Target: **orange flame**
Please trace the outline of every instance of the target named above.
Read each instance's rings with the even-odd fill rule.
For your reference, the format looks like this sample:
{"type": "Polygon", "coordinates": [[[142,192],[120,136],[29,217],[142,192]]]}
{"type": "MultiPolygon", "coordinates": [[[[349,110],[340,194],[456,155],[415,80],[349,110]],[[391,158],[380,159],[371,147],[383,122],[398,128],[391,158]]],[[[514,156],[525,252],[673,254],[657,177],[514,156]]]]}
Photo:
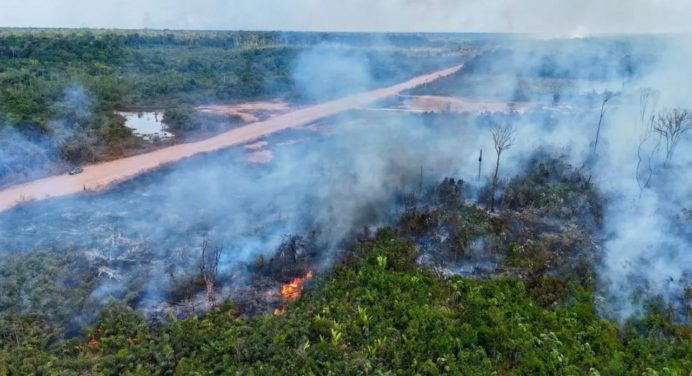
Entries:
{"type": "Polygon", "coordinates": [[[313,275],[310,270],[304,277],[299,277],[295,278],[288,283],[281,285],[280,290],[280,295],[284,298],[290,300],[294,300],[301,296],[301,295],[305,281],[311,279],[313,275]]]}
{"type": "MultiPolygon", "coordinates": [[[[303,287],[305,282],[313,277],[312,271],[308,271],[304,277],[299,277],[295,278],[289,282],[281,285],[279,291],[281,297],[287,300],[294,300],[300,297],[302,293],[303,287]]],[[[284,314],[286,310],[286,306],[282,306],[274,309],[274,315],[280,315],[284,314]]]]}

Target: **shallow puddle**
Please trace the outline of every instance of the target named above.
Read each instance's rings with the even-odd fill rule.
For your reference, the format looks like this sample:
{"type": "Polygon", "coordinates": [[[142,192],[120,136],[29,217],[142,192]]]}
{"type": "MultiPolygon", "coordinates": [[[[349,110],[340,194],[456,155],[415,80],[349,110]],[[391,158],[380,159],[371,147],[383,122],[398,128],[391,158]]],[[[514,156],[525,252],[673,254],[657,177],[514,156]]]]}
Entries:
{"type": "Polygon", "coordinates": [[[125,126],[134,130],[134,134],[143,138],[148,139],[159,138],[164,139],[173,137],[173,135],[165,130],[166,126],[162,121],[164,112],[158,111],[152,112],[118,112],[119,115],[125,117],[126,121],[125,126]]]}

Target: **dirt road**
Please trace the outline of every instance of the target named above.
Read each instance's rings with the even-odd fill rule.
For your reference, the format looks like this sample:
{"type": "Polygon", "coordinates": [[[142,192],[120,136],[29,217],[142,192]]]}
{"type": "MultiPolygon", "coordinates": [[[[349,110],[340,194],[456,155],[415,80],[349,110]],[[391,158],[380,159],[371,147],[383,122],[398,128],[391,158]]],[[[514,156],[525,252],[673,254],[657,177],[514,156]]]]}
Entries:
{"type": "Polygon", "coordinates": [[[148,153],[112,161],[85,166],[83,173],[74,176],[64,175],[50,177],[10,187],[0,191],[0,211],[6,210],[28,200],[38,200],[53,197],[79,193],[85,190],[100,190],[115,182],[124,180],[166,164],[174,162],[198,153],[208,152],[248,142],[281,130],[301,126],[322,118],[330,116],[389,97],[396,95],[403,91],[454,73],[462,66],[458,65],[447,69],[416,77],[408,81],[392,86],[304,108],[262,121],[249,124],[198,142],[176,145],[148,153]]]}

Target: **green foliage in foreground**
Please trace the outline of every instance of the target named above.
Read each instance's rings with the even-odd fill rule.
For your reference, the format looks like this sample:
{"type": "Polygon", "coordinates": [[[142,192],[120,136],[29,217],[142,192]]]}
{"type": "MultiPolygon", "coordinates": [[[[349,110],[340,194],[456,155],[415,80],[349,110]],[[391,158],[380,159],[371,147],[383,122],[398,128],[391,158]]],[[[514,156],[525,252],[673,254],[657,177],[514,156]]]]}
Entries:
{"type": "Polygon", "coordinates": [[[544,307],[532,298],[532,292],[521,281],[502,278],[482,281],[457,278],[445,279],[415,265],[416,249],[392,231],[383,231],[372,241],[358,244],[354,253],[336,267],[330,276],[313,281],[306,294],[282,316],[238,318],[231,303],[218,307],[203,318],[194,317],[162,323],[146,323],[135,310],[114,307],[103,312],[99,321],[83,338],[50,344],[50,328],[37,317],[19,317],[9,325],[3,325],[0,334],[0,374],[53,374],[72,375],[95,374],[119,375],[180,374],[305,375],[316,374],[428,375],[451,374],[474,375],[510,374],[533,375],[688,375],[692,367],[692,332],[690,327],[673,325],[662,314],[652,311],[646,317],[619,330],[617,325],[599,317],[595,311],[592,294],[588,287],[573,284],[566,304],[544,307]]]}

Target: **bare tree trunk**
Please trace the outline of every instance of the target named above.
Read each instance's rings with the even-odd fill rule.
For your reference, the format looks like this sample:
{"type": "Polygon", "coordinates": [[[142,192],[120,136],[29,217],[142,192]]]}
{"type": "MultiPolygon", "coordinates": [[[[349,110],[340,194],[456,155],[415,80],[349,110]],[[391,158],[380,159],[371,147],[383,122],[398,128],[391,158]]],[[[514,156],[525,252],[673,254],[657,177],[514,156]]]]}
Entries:
{"type": "Polygon", "coordinates": [[[214,306],[216,302],[216,298],[214,288],[215,290],[215,285],[214,281],[208,280],[205,281],[206,287],[207,300],[210,306],[214,306]]]}
{"type": "Polygon", "coordinates": [[[654,125],[655,117],[654,113],[659,100],[659,94],[656,90],[649,88],[644,88],[640,94],[640,102],[639,113],[642,130],[641,131],[640,140],[637,151],[637,155],[638,161],[636,166],[635,175],[640,191],[640,198],[644,189],[648,187],[653,171],[651,164],[651,160],[655,151],[660,143],[660,138],[648,158],[648,170],[644,173],[640,173],[641,166],[644,161],[644,146],[651,138],[654,134],[654,125]]]}
{"type": "Polygon", "coordinates": [[[640,167],[643,160],[642,153],[642,148],[644,141],[640,141],[640,143],[637,152],[637,156],[638,160],[635,171],[635,177],[637,181],[639,188],[640,193],[639,194],[640,198],[642,196],[643,190],[645,187],[645,185],[640,177],[640,167]]]}
{"type": "Polygon", "coordinates": [[[666,153],[666,157],[663,166],[665,169],[673,158],[675,148],[682,136],[685,133],[692,129],[692,114],[684,109],[672,109],[674,110],[663,111],[659,113],[654,124],[653,130],[660,135],[661,138],[665,139],[666,153]]]}
{"type": "Polygon", "coordinates": [[[499,166],[500,158],[501,153],[497,153],[497,157],[496,166],[492,182],[491,195],[491,212],[494,212],[495,206],[495,198],[498,179],[499,166]]]}
{"type": "Polygon", "coordinates": [[[594,144],[594,148],[593,153],[595,153],[599,139],[600,133],[601,128],[605,112],[605,107],[607,103],[610,98],[610,96],[605,96],[607,97],[603,100],[598,124],[597,131],[594,144]]]}
{"type": "Polygon", "coordinates": [[[215,293],[215,285],[218,275],[218,267],[221,255],[222,247],[212,245],[205,239],[202,245],[202,251],[200,267],[200,273],[205,283],[208,304],[211,306],[215,305],[216,300],[215,293]]]}
{"type": "Polygon", "coordinates": [[[419,194],[422,194],[423,190],[423,167],[421,164],[420,168],[420,172],[419,187],[419,194]]]}
{"type": "Polygon", "coordinates": [[[490,130],[493,138],[494,146],[497,155],[496,166],[492,181],[491,196],[491,212],[494,212],[495,206],[495,198],[498,181],[499,165],[502,152],[510,148],[514,141],[514,135],[515,131],[512,125],[510,124],[504,126],[495,126],[490,130]]]}
{"type": "Polygon", "coordinates": [[[654,158],[655,154],[659,151],[661,146],[661,143],[660,136],[656,144],[649,154],[647,163],[648,173],[647,178],[644,184],[645,187],[649,187],[650,185],[651,180],[654,174],[654,158]]]}
{"type": "Polygon", "coordinates": [[[478,160],[479,165],[478,168],[478,175],[477,180],[480,181],[481,174],[482,158],[482,149],[480,149],[480,152],[478,160]]]}

